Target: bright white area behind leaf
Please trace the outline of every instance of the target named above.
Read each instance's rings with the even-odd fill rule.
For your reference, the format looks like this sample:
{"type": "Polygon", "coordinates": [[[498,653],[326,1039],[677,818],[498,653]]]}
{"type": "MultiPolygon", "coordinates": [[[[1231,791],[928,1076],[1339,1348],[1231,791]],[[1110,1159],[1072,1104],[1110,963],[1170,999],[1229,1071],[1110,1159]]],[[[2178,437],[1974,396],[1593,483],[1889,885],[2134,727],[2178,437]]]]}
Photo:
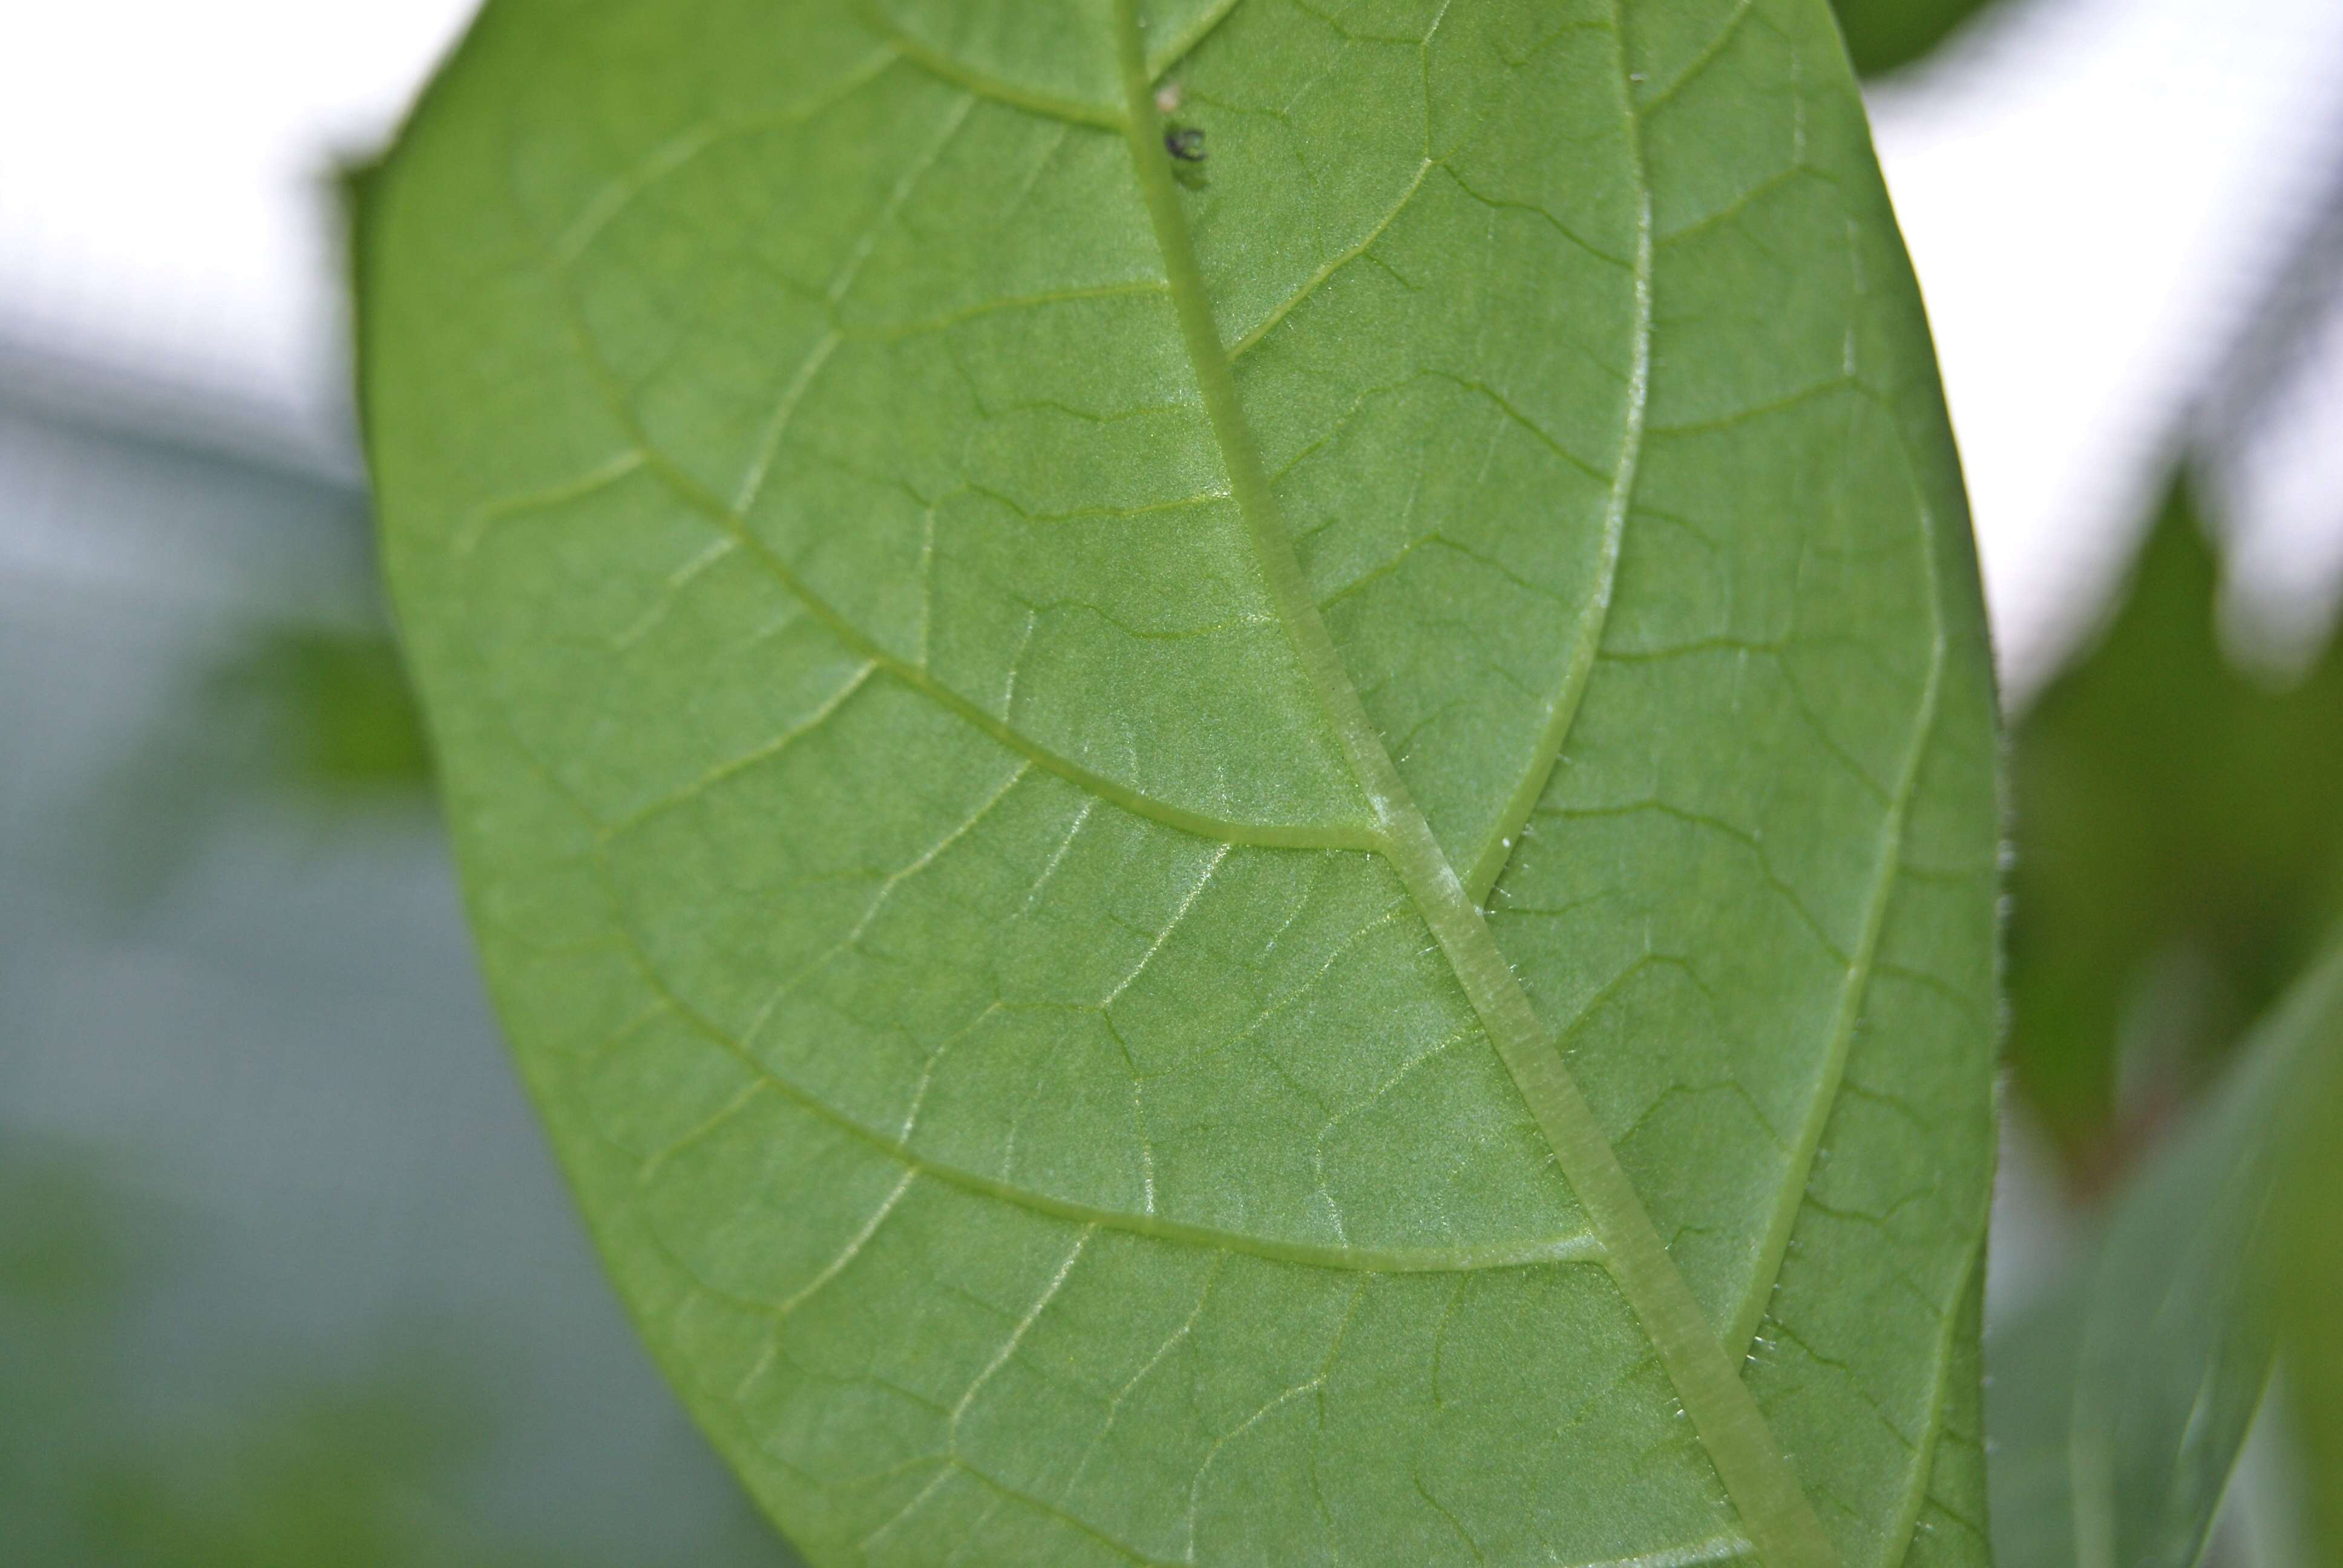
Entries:
{"type": "MultiPolygon", "coordinates": [[[[1938,55],[1873,94],[1882,158],[1929,300],[1970,480],[2006,681],[2022,701],[2088,626],[2171,456],[2197,390],[2218,369],[2343,154],[2343,8],[2328,0],[2262,0],[2246,19],[2226,0],[2009,0],[1938,55]]],[[[240,0],[192,8],[161,0],[99,0],[71,5],[0,4],[0,354],[93,371],[104,402],[160,401],[168,413],[352,472],[332,166],[377,144],[471,10],[469,0],[375,0],[329,6],[240,0]]],[[[2238,514],[2240,587],[2293,643],[2317,632],[2343,560],[2332,417],[2343,396],[2343,331],[2331,327],[2270,433],[2251,442],[2227,487],[2238,514]]]]}
{"type": "MultiPolygon", "coordinates": [[[[1871,104],[1881,159],[1926,293],[1968,477],[2001,665],[2011,697],[2022,703],[2094,621],[2098,600],[2148,517],[2197,400],[2218,376],[2343,160],[2343,8],[2328,0],[2273,0],[2246,8],[2211,0],[2021,0],[1995,9],[1909,75],[1875,89],[1871,104]]],[[[2334,440],[2275,443],[2252,456],[2269,469],[2241,487],[2253,586],[2290,605],[2293,619],[2318,618],[2319,577],[2296,563],[2333,558],[2343,528],[2343,505],[2306,506],[2286,498],[2318,495],[2319,464],[2333,464],[2334,440]]]]}

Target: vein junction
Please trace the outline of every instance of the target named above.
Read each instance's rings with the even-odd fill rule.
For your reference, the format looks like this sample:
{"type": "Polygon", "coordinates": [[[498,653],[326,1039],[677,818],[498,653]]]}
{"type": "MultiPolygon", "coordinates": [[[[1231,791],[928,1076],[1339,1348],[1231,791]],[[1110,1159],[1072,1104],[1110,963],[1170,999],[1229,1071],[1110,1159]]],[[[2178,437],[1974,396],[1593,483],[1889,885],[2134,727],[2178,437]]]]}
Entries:
{"type": "MultiPolygon", "coordinates": [[[[1236,390],[1232,349],[1221,339],[1180,197],[1161,150],[1161,126],[1134,0],[1114,0],[1124,109],[1122,115],[1072,114],[1061,105],[993,92],[1021,109],[1120,131],[1127,141],[1196,381],[1271,600],[1375,817],[1372,833],[1299,832],[1196,818],[1138,796],[1041,749],[1006,723],[878,646],[820,598],[746,528],[739,508],[708,492],[659,456],[591,352],[588,354],[638,448],[613,474],[644,465],[750,551],[851,648],[1033,763],[1138,814],[1222,841],[1368,849],[1382,854],[1399,874],[1584,1210],[1604,1263],[1644,1327],[1762,1560],[1775,1568],[1835,1568],[1837,1556],[1754,1400],[1667,1251],[1609,1141],[1495,942],[1473,893],[1494,879],[1503,859],[1491,851],[1477,857],[1470,890],[1433,834],[1352,682],[1309,590],[1236,390]]],[[[1582,690],[1599,628],[1585,635],[1549,718],[1549,762],[1582,690]]],[[[1640,417],[1641,387],[1605,527],[1605,568],[1614,565],[1640,417]]],[[[1345,1257],[1347,1267],[1443,1267],[1455,1260],[1413,1254],[1404,1259],[1345,1257]]],[[[1651,247],[1647,206],[1635,268],[1647,334],[1651,247]]],[[[1183,1229],[1083,1212],[1083,1221],[1172,1235],[1183,1229]]],[[[1639,344],[1635,382],[1647,369],[1646,343],[1639,344]]],[[[1507,813],[1525,812],[1535,779],[1507,813]]],[[[965,73],[945,73],[975,91],[965,73]]],[[[582,322],[570,324],[586,348],[582,322]]]]}
{"type": "Polygon", "coordinates": [[[1178,192],[1161,152],[1160,118],[1135,0],[1116,0],[1116,28],[1125,112],[1122,126],[1204,405],[1272,602],[1377,819],[1383,852],[1410,892],[1582,1203],[1618,1284],[1640,1320],[1763,1560],[1774,1568],[1826,1568],[1836,1556],[1762,1415],[1666,1251],[1608,1140],[1411,794],[1347,673],[1308,588],[1241,405],[1229,351],[1221,339],[1178,192]]]}

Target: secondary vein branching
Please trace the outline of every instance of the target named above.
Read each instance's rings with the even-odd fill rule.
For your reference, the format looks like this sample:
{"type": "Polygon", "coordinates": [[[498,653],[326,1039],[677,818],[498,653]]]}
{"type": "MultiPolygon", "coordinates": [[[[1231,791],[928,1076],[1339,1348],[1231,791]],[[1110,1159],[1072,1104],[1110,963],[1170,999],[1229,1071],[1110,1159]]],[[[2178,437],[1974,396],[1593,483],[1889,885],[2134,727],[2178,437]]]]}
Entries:
{"type": "Polygon", "coordinates": [[[1261,847],[1376,850],[1382,841],[1372,829],[1343,824],[1282,826],[1212,818],[1152,797],[1093,771],[1046,748],[1011,725],[1003,712],[995,713],[937,679],[924,667],[892,651],[816,593],[736,508],[699,482],[662,452],[634,413],[614,374],[596,348],[558,258],[549,258],[549,274],[559,292],[572,343],[608,411],[631,443],[630,462],[604,466],[569,488],[579,489],[641,467],[680,504],[715,526],[847,648],[908,689],[948,711],[998,743],[1093,797],[1144,819],[1214,841],[1261,847]]]}
{"type": "Polygon", "coordinates": [[[1384,852],[1412,895],[1603,1241],[1608,1267],[1645,1329],[1761,1557],[1773,1568],[1829,1568],[1836,1556],[1755,1402],[1664,1245],[1598,1122],[1399,773],[1345,668],[1306,583],[1239,398],[1232,360],[1221,337],[1176,186],[1162,155],[1153,83],[1135,0],[1116,0],[1117,43],[1133,172],[1146,205],[1202,397],[1270,596],[1381,826],[1384,852]]]}

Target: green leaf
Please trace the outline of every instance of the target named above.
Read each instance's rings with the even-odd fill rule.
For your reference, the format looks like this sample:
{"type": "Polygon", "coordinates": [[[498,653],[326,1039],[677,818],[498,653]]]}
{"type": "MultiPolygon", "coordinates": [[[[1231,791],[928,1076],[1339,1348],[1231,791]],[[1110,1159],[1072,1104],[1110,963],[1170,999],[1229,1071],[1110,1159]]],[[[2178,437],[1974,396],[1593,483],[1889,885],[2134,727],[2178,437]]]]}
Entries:
{"type": "Polygon", "coordinates": [[[2335,1308],[2343,1299],[2343,1179],[2338,1179],[2338,1151],[2343,1151],[2343,1045],[2329,1045],[2323,1067],[2303,1075],[2293,1131],[2277,1199],[2272,1267],[2283,1376],[2303,1475],[2312,1547],[2328,1568],[2343,1568],[2343,1335],[2337,1332],[2335,1308]]]}
{"type": "Polygon", "coordinates": [[[188,663],[178,687],[98,789],[70,803],[67,830],[88,846],[79,859],[108,900],[128,907],[146,904],[170,886],[223,823],[256,803],[330,828],[386,809],[403,811],[429,803],[433,775],[423,724],[388,625],[332,626],[285,622],[240,628],[217,649],[188,663]]]}
{"type": "Polygon", "coordinates": [[[1986,6],[1990,0],[1832,0],[1852,63],[1859,75],[1873,76],[1915,62],[1934,50],[1964,24],[1986,6]]]}
{"type": "Polygon", "coordinates": [[[2104,1236],[2023,1320],[1996,1334],[1986,1349],[1994,1383],[1988,1402],[1996,1558],[2005,1568],[2193,1568],[2201,1557],[2218,1504],[2268,1378],[2273,1340],[2266,1292],[2274,1194],[2298,1132],[2294,1109],[2304,1094],[2343,1065],[2343,951],[2298,985],[2284,1008],[2258,1031],[2197,1123],[2140,1171],[2112,1210],[2104,1236]]]}
{"type": "Polygon", "coordinates": [[[817,1563],[1980,1563],[1974,1303],[1992,1154],[1993,702],[1964,506],[1919,305],[1823,0],[1626,4],[1127,0],[642,4],[492,4],[367,189],[359,238],[364,394],[389,565],[496,996],[613,1270],[669,1373],[760,1499],[817,1563]]]}
{"type": "Polygon", "coordinates": [[[2244,678],[2222,653],[2215,627],[2217,572],[2189,486],[2177,485],[2145,546],[2120,608],[2092,651],[2048,688],[2016,729],[2011,750],[2016,852],[2009,940],[2010,1057],[2018,1084],[2087,1185],[2097,1185],[2123,1166],[2136,1144],[2315,958],[2325,932],[2343,911],[2343,819],[2332,781],[2343,776],[2343,638],[2335,638],[2298,684],[2278,690],[2244,678]],[[2134,1080],[2127,1096],[2117,1092],[2127,1059],[2134,1080]]]}

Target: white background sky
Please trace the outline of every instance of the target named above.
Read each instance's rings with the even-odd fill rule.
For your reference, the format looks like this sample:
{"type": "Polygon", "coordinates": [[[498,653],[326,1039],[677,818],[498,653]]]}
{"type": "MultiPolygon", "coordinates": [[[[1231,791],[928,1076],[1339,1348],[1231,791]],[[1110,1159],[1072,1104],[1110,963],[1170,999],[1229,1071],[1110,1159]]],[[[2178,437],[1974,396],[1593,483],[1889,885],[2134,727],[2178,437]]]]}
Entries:
{"type": "MultiPolygon", "coordinates": [[[[1873,101],[1883,159],[1930,304],[1967,467],[2006,673],[2021,696],[2087,625],[2196,397],[2343,154],[2343,5],[2335,0],[2033,0],[2008,8],[1873,101]]],[[[260,428],[329,466],[348,466],[339,266],[328,186],[334,162],[377,146],[471,9],[471,0],[0,0],[0,344],[172,390],[217,420],[260,428]]],[[[2328,330],[2326,403],[2302,403],[2240,479],[2245,584],[2311,622],[2343,560],[2343,314],[2328,330]]]]}

